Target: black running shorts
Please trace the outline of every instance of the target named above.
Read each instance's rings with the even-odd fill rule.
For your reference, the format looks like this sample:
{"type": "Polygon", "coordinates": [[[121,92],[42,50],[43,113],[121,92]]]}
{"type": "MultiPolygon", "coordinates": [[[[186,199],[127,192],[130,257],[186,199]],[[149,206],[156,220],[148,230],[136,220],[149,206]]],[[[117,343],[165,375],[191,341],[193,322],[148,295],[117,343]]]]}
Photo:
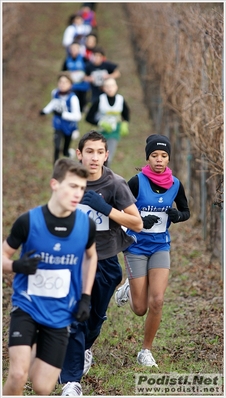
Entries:
{"type": "Polygon", "coordinates": [[[9,334],[9,347],[20,345],[29,345],[31,348],[35,342],[37,347],[36,357],[57,368],[62,368],[67,347],[69,334],[67,327],[57,329],[48,327],[40,324],[33,320],[29,314],[17,307],[14,307],[11,312],[11,316],[9,334]]]}

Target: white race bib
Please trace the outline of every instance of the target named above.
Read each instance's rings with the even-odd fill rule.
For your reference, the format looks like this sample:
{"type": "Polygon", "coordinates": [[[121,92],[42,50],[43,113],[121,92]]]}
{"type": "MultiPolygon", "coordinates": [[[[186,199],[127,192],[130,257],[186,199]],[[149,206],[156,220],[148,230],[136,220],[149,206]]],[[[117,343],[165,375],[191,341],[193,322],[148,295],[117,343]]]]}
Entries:
{"type": "Polygon", "coordinates": [[[28,288],[27,292],[29,295],[33,295],[45,297],[62,298],[67,296],[69,292],[71,277],[71,272],[67,269],[52,270],[48,269],[49,270],[43,269],[37,269],[36,274],[28,276],[28,288]]]}
{"type": "Polygon", "coordinates": [[[96,230],[98,231],[102,231],[109,230],[109,217],[108,217],[101,213],[93,209],[89,206],[88,205],[78,204],[77,208],[81,210],[88,215],[91,219],[93,219],[96,225],[96,230]]]}
{"type": "Polygon", "coordinates": [[[117,116],[113,115],[107,115],[109,114],[105,115],[99,120],[109,123],[112,129],[112,130],[116,130],[117,124],[117,116]]]}
{"type": "Polygon", "coordinates": [[[144,217],[150,215],[154,215],[158,217],[160,217],[159,218],[158,222],[154,224],[152,228],[148,229],[143,228],[142,231],[142,232],[149,233],[161,233],[166,231],[168,216],[165,212],[155,212],[141,211],[141,217],[144,217]]]}
{"type": "Polygon", "coordinates": [[[96,70],[92,72],[91,71],[91,75],[94,79],[94,85],[97,86],[102,86],[104,82],[104,77],[107,73],[107,71],[105,70],[96,70]]]}
{"type": "Polygon", "coordinates": [[[74,83],[77,83],[82,82],[85,75],[85,72],[81,71],[72,71],[71,73],[71,77],[74,83]]]}

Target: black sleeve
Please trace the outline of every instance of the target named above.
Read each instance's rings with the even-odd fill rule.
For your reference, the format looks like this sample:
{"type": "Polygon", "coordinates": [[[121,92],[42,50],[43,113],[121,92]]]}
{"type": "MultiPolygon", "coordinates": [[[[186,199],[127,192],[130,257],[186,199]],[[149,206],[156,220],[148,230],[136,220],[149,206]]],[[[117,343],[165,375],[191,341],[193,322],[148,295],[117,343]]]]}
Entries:
{"type": "Polygon", "coordinates": [[[26,242],[28,236],[29,230],[29,213],[27,212],[25,213],[24,213],[20,216],[17,219],[14,223],[11,230],[10,234],[7,238],[6,240],[10,247],[16,250],[19,248],[22,243],[26,242]]]}
{"type": "Polygon", "coordinates": [[[110,61],[106,61],[106,68],[109,74],[113,73],[117,68],[118,70],[118,64],[116,64],[110,61]]]}
{"type": "Polygon", "coordinates": [[[89,58],[88,60],[84,55],[83,58],[85,66],[86,69],[86,67],[90,61],[89,62],[89,58]]]}
{"type": "Polygon", "coordinates": [[[175,201],[177,208],[181,213],[181,216],[179,222],[185,221],[189,219],[190,217],[190,211],[188,206],[188,202],[186,197],[184,188],[181,182],[180,183],[178,193],[174,201],[175,201]]]}
{"type": "Polygon", "coordinates": [[[126,102],[125,101],[124,99],[123,104],[122,116],[123,120],[124,120],[129,122],[130,118],[130,111],[128,106],[126,102]]]}
{"type": "Polygon", "coordinates": [[[67,67],[66,62],[66,58],[64,62],[65,63],[63,63],[61,71],[67,71],[68,70],[67,67]]]}
{"type": "Polygon", "coordinates": [[[136,175],[132,177],[128,182],[129,187],[134,197],[137,198],[139,190],[139,183],[138,176],[136,175]]]}
{"type": "Polygon", "coordinates": [[[98,120],[96,119],[96,115],[98,111],[99,105],[99,99],[95,101],[91,106],[86,116],[85,120],[89,123],[95,125],[99,124],[98,123],[98,120]]]}
{"type": "MultiPolygon", "coordinates": [[[[10,247],[16,250],[21,246],[21,244],[26,242],[27,240],[28,235],[29,231],[29,212],[27,212],[18,217],[18,218],[14,223],[13,225],[10,233],[6,240],[10,247]]],[[[94,221],[90,218],[89,219],[89,236],[86,248],[88,249],[95,242],[96,230],[96,226],[94,221]]]]}
{"type": "Polygon", "coordinates": [[[86,249],[89,249],[95,241],[96,231],[96,225],[94,221],[90,218],[89,219],[89,236],[88,241],[86,247],[86,249]]]}
{"type": "Polygon", "coordinates": [[[90,61],[88,61],[85,65],[85,72],[88,77],[91,73],[92,65],[90,61]]]}
{"type": "MultiPolygon", "coordinates": [[[[190,217],[190,211],[188,206],[188,202],[186,197],[184,188],[181,182],[180,181],[179,189],[174,201],[176,204],[177,208],[181,213],[180,222],[188,220],[190,217]]],[[[136,176],[132,177],[128,182],[129,187],[135,198],[137,198],[139,190],[139,182],[137,174],[136,176]]]]}

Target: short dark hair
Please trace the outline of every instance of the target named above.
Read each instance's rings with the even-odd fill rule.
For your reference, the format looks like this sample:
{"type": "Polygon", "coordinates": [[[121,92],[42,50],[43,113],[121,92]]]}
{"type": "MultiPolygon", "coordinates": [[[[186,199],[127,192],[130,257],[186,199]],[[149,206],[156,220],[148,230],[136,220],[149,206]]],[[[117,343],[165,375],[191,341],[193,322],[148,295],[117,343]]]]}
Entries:
{"type": "Polygon", "coordinates": [[[90,33],[86,35],[86,38],[90,36],[92,36],[96,38],[97,41],[98,39],[98,37],[97,32],[91,31],[90,33]]]}
{"type": "Polygon", "coordinates": [[[81,153],[83,149],[86,142],[87,141],[89,140],[94,141],[102,141],[105,145],[106,152],[108,150],[107,143],[107,141],[105,137],[100,133],[95,130],[92,130],[83,135],[78,144],[78,148],[81,153]]]}
{"type": "Polygon", "coordinates": [[[73,79],[72,81],[71,73],[68,71],[60,71],[57,76],[57,81],[59,81],[61,77],[65,77],[69,80],[72,85],[73,83],[73,79]]]}
{"type": "Polygon", "coordinates": [[[103,48],[104,47],[99,46],[95,46],[93,50],[94,55],[95,53],[99,53],[103,56],[105,56],[105,52],[103,48]]]}
{"type": "Polygon", "coordinates": [[[79,13],[71,14],[68,19],[67,26],[72,25],[75,19],[78,18],[78,17],[83,19],[81,14],[78,12],[79,13]]]}
{"type": "Polygon", "coordinates": [[[78,37],[80,35],[77,35],[75,39],[73,41],[69,46],[70,47],[74,44],[78,44],[76,45],[81,46],[81,44],[78,37]]]}
{"type": "Polygon", "coordinates": [[[67,172],[69,172],[79,177],[86,179],[89,177],[89,171],[79,162],[75,160],[68,158],[60,158],[55,162],[53,171],[52,176],[52,178],[56,179],[57,181],[62,182],[65,178],[67,172]]]}
{"type": "Polygon", "coordinates": [[[75,18],[75,14],[71,14],[68,18],[67,25],[71,25],[73,22],[75,18]]]}

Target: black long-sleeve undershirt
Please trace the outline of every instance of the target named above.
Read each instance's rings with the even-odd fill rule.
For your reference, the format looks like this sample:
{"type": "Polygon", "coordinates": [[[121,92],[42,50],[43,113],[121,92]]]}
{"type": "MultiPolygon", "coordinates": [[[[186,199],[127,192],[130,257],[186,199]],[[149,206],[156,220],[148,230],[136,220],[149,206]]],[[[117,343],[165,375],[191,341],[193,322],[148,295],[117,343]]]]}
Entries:
{"type": "MultiPolygon", "coordinates": [[[[76,211],[71,213],[68,217],[59,218],[53,215],[49,210],[47,205],[44,205],[42,208],[43,213],[46,224],[49,231],[52,234],[59,237],[65,237],[69,236],[74,226],[76,215],[76,211]]],[[[26,242],[28,236],[29,230],[29,212],[21,214],[14,223],[10,234],[7,239],[7,243],[14,249],[18,249],[22,243],[26,242]]],[[[89,217],[89,236],[86,248],[87,249],[91,247],[95,240],[96,228],[95,222],[89,217]]]]}

